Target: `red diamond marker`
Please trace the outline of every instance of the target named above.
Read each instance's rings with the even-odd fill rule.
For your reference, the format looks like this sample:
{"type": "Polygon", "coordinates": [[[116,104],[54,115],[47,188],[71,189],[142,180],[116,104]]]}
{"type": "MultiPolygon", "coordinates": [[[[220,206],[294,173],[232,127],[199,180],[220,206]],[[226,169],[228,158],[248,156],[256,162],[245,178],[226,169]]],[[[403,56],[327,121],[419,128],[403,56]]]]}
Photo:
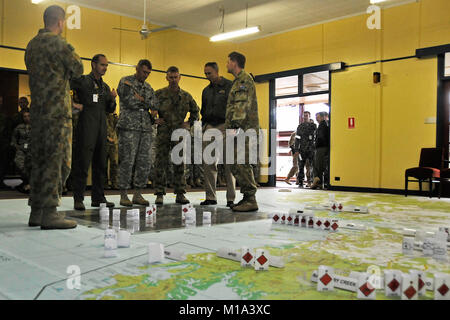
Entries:
{"type": "Polygon", "coordinates": [[[400,283],[394,278],[388,285],[388,286],[394,293],[397,290],[400,285],[400,283]]]}
{"type": "Polygon", "coordinates": [[[294,224],[297,225],[299,224],[299,219],[297,218],[294,219],[294,224]]]}
{"type": "Polygon", "coordinates": [[[253,256],[248,252],[243,256],[244,261],[246,261],[248,263],[252,260],[253,256]]]}
{"type": "Polygon", "coordinates": [[[316,223],[316,224],[319,228],[322,224],[322,223],[319,219],[316,223]]]}
{"type": "Polygon", "coordinates": [[[279,219],[279,216],[278,215],[274,215],[273,218],[273,219],[276,223],[279,219]]]}
{"type": "Polygon", "coordinates": [[[340,210],[344,209],[343,208],[342,204],[339,204],[338,209],[340,210]]]}
{"type": "Polygon", "coordinates": [[[283,222],[286,218],[284,214],[281,218],[283,220],[283,222]]]}
{"type": "Polygon", "coordinates": [[[288,222],[291,222],[292,221],[292,217],[290,216],[287,218],[288,222]]]}
{"type": "Polygon", "coordinates": [[[326,222],[325,220],[324,226],[327,228],[329,228],[330,224],[331,223],[327,220],[326,222]]]}
{"type": "Polygon", "coordinates": [[[326,273],[325,275],[320,278],[320,280],[325,286],[332,281],[332,278],[326,273]]]}
{"type": "Polygon", "coordinates": [[[302,218],[301,221],[302,224],[306,224],[306,219],[304,218],[302,218]]]}
{"type": "Polygon", "coordinates": [[[314,224],[313,218],[312,220],[311,218],[308,222],[309,227],[310,226],[313,226],[314,224]]]}
{"type": "Polygon", "coordinates": [[[421,277],[419,277],[418,283],[418,287],[420,291],[425,285],[425,284],[421,277]]]}
{"type": "Polygon", "coordinates": [[[183,212],[185,212],[185,213],[189,210],[187,208],[183,208],[183,212]]]}
{"type": "Polygon", "coordinates": [[[331,226],[332,229],[335,230],[338,228],[338,224],[337,223],[333,223],[331,226]]]}
{"type": "Polygon", "coordinates": [[[418,292],[413,288],[415,287],[411,286],[409,288],[404,291],[405,296],[409,299],[410,299],[418,292]]]}
{"type": "Polygon", "coordinates": [[[367,281],[366,283],[359,288],[360,291],[367,297],[375,290],[367,281]]]}
{"type": "Polygon", "coordinates": [[[332,209],[335,210],[336,210],[336,206],[337,205],[333,204],[332,209]]]}
{"type": "Polygon", "coordinates": [[[263,265],[269,260],[263,255],[262,255],[256,260],[262,265],[263,265]]]}
{"type": "Polygon", "coordinates": [[[450,290],[446,284],[444,283],[441,287],[436,290],[443,296],[445,296],[448,292],[450,290]]]}

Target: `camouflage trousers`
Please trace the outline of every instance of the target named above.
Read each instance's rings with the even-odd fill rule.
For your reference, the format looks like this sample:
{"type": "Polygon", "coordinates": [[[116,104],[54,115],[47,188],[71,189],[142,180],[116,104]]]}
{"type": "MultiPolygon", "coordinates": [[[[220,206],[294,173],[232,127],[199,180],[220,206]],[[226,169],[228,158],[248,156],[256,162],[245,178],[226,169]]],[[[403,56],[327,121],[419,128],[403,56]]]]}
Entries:
{"type": "Polygon", "coordinates": [[[118,129],[118,146],[119,168],[119,188],[122,190],[128,190],[132,187],[140,189],[145,188],[147,185],[151,164],[151,132],[145,132],[139,131],[118,129]]]}
{"type": "Polygon", "coordinates": [[[30,192],[29,205],[38,208],[49,208],[59,206],[62,194],[63,187],[69,175],[71,167],[71,159],[72,127],[72,123],[70,119],[62,122],[61,120],[33,119],[31,127],[30,158],[31,165],[30,184],[30,192]]]}
{"type": "Polygon", "coordinates": [[[235,147],[234,150],[234,162],[231,166],[231,171],[233,175],[236,179],[237,184],[240,186],[240,191],[243,195],[247,197],[255,195],[257,190],[257,185],[254,174],[254,168],[256,164],[251,164],[249,160],[250,148],[248,141],[246,141],[245,146],[245,150],[240,150],[235,147]],[[238,156],[241,152],[245,152],[245,164],[238,164],[238,156]]]}
{"type": "Polygon", "coordinates": [[[15,156],[14,162],[16,166],[16,167],[19,172],[24,183],[27,184],[29,180],[29,169],[28,171],[25,164],[28,161],[30,157],[26,154],[30,153],[22,150],[17,150],[15,156]]]}
{"type": "Polygon", "coordinates": [[[314,160],[314,150],[306,149],[308,150],[301,150],[300,153],[301,160],[299,160],[299,169],[297,177],[297,181],[299,182],[303,182],[305,175],[304,170],[306,165],[307,176],[306,177],[308,182],[312,182],[314,177],[311,168],[313,166],[314,160]]]}
{"type": "MultiPolygon", "coordinates": [[[[156,141],[155,181],[154,187],[155,189],[155,195],[165,195],[166,193],[167,173],[169,172],[168,168],[171,161],[170,158],[170,153],[173,147],[180,142],[171,141],[171,135],[172,131],[167,129],[164,127],[158,127],[158,131],[156,141]]],[[[172,163],[173,167],[173,174],[174,194],[182,194],[186,193],[185,163],[178,165],[172,163]]]]}
{"type": "Polygon", "coordinates": [[[109,162],[109,175],[105,173],[105,185],[109,184],[114,187],[118,187],[119,166],[118,161],[118,145],[117,143],[113,143],[107,142],[106,145],[106,154],[107,166],[109,162]]]}

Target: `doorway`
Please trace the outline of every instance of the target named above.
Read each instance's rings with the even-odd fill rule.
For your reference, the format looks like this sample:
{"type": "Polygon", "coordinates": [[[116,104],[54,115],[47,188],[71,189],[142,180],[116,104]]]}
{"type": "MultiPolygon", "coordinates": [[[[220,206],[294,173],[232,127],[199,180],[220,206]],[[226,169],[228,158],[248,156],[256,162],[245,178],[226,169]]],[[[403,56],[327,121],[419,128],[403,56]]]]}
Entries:
{"type": "MultiPolygon", "coordinates": [[[[317,112],[323,112],[330,113],[329,93],[330,85],[330,70],[313,72],[309,69],[304,73],[300,72],[296,75],[285,77],[275,78],[273,81],[273,94],[272,105],[275,110],[272,110],[273,118],[275,123],[272,123],[271,128],[276,130],[276,168],[273,186],[287,187],[287,185],[284,181],[287,177],[293,165],[293,159],[290,145],[295,139],[295,133],[298,126],[303,120],[303,114],[306,110],[310,113],[312,121],[318,126],[315,116],[317,112]]],[[[304,170],[308,169],[312,171],[312,163],[308,163],[304,170]]],[[[296,175],[290,178],[295,186],[296,175]]]]}

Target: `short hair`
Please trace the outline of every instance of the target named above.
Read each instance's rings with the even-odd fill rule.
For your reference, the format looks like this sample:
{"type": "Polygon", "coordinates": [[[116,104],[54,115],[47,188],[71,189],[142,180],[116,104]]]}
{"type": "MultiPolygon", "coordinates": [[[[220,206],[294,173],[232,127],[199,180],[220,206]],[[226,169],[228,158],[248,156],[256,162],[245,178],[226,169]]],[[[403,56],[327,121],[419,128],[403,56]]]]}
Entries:
{"type": "Polygon", "coordinates": [[[232,61],[237,62],[238,66],[243,69],[245,68],[246,59],[244,55],[240,53],[233,51],[235,52],[230,53],[228,56],[232,61]]]}
{"type": "Polygon", "coordinates": [[[151,70],[152,70],[152,65],[150,61],[146,59],[141,59],[138,63],[137,65],[138,67],[145,66],[151,70]]]}
{"type": "Polygon", "coordinates": [[[175,66],[172,66],[168,68],[166,73],[179,73],[179,69],[175,66]]]}
{"type": "Polygon", "coordinates": [[[23,100],[27,100],[25,101],[29,102],[27,97],[23,96],[19,98],[19,101],[23,100]]]}
{"type": "Polygon", "coordinates": [[[209,67],[213,68],[217,73],[219,70],[218,64],[215,62],[209,62],[205,64],[205,67],[209,67]]]}
{"type": "Polygon", "coordinates": [[[308,111],[305,111],[303,112],[304,114],[307,113],[310,115],[312,114],[308,111]]]}
{"type": "Polygon", "coordinates": [[[45,27],[51,27],[57,24],[60,20],[64,20],[65,18],[65,12],[63,8],[57,5],[53,5],[51,6],[50,6],[45,10],[43,18],[44,18],[44,23],[45,27]]]}
{"type": "Polygon", "coordinates": [[[103,54],[97,54],[92,58],[91,62],[96,63],[98,63],[101,57],[105,58],[107,57],[103,54]]]}
{"type": "Polygon", "coordinates": [[[324,112],[318,112],[317,111],[316,116],[319,115],[322,117],[326,117],[325,116],[324,112]]]}

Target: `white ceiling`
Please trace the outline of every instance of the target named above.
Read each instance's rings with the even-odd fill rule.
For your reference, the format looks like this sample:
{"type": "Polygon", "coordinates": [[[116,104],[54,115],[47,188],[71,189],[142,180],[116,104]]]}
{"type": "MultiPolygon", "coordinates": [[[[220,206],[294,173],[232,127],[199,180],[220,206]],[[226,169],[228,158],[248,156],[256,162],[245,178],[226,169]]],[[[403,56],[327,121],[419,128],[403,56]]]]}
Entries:
{"type": "MultiPolygon", "coordinates": [[[[370,4],[370,0],[147,0],[147,20],[151,23],[163,26],[175,24],[179,30],[202,35],[209,37],[220,32],[221,15],[219,9],[223,6],[225,10],[225,32],[244,28],[246,20],[246,5],[248,2],[248,25],[253,26],[257,25],[261,27],[262,31],[256,35],[248,36],[239,41],[246,41],[307,26],[358,14],[365,13],[370,4]]],[[[62,0],[70,3],[137,18],[143,19],[144,0],[62,0]]],[[[386,7],[411,2],[419,0],[387,0],[382,5],[386,7]]],[[[137,25],[135,29],[139,29],[141,25],[137,25]]]]}

